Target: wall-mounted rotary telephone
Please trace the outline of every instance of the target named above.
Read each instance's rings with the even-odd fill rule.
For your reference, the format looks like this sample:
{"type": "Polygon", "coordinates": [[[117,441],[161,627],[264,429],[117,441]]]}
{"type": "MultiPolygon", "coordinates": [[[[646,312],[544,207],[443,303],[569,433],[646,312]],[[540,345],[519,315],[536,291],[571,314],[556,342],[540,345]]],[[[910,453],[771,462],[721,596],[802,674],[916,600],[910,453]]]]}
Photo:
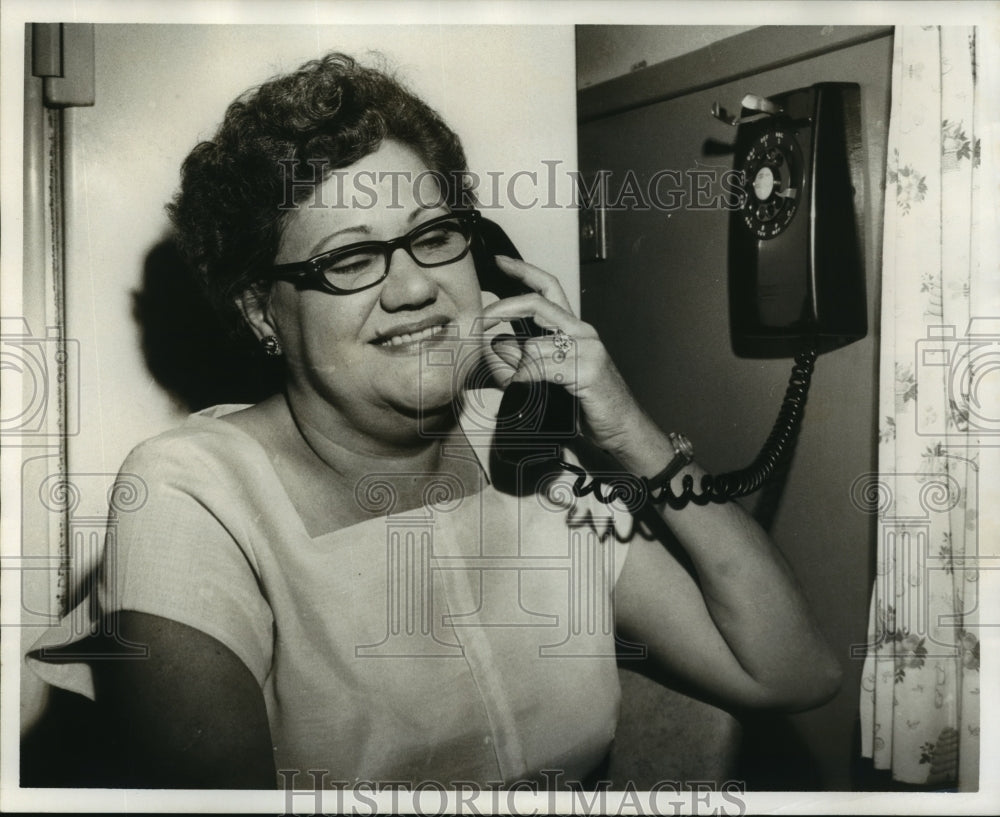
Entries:
{"type": "Polygon", "coordinates": [[[867,331],[864,271],[859,240],[862,197],[859,86],[847,83],[825,83],[768,97],[745,95],[740,118],[728,117],[717,103],[712,114],[736,128],[735,167],[741,173],[742,185],[740,206],[732,211],[729,235],[730,309],[733,349],[739,356],[787,356],[808,347],[822,352],[864,337],[867,331]]]}
{"type": "MultiPolygon", "coordinates": [[[[520,383],[504,392],[495,442],[494,463],[519,472],[518,485],[529,491],[536,482],[523,476],[544,473],[554,463],[577,473],[576,494],[592,493],[605,503],[627,497],[638,508],[647,498],[679,508],[689,503],[722,502],[757,491],[789,452],[797,434],[816,356],[864,337],[868,331],[860,222],[863,200],[859,86],[851,83],[823,83],[767,97],[746,94],[739,117],[730,116],[716,103],[711,111],[716,118],[737,129],[734,152],[741,185],[729,223],[729,281],[731,336],[735,354],[748,357],[796,357],[781,409],[768,439],[753,462],[739,471],[704,477],[697,492],[690,476],[685,476],[679,497],[666,484],[657,486],[639,478],[586,481],[583,470],[558,460],[559,445],[566,441],[566,417],[575,417],[571,399],[561,388],[520,383]]],[[[518,333],[526,336],[539,333],[536,326],[525,320],[518,333]]],[[[500,297],[515,293],[509,281],[498,281],[500,297]]],[[[517,254],[507,240],[504,254],[517,254]]]]}

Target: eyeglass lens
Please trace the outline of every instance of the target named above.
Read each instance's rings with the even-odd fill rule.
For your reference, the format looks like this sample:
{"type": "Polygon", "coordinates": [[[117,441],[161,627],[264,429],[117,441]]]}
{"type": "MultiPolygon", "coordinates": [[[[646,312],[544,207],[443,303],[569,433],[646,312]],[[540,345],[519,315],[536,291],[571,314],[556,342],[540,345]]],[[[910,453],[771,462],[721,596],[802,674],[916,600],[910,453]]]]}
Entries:
{"type": "MultiPolygon", "coordinates": [[[[334,254],[322,265],[322,272],[329,283],[342,290],[360,289],[379,281],[387,270],[389,249],[384,246],[373,245],[343,254],[334,254]]],[[[460,258],[468,247],[468,231],[458,219],[430,225],[425,229],[419,228],[408,236],[404,246],[418,264],[425,266],[437,266],[447,264],[460,258]]]]}

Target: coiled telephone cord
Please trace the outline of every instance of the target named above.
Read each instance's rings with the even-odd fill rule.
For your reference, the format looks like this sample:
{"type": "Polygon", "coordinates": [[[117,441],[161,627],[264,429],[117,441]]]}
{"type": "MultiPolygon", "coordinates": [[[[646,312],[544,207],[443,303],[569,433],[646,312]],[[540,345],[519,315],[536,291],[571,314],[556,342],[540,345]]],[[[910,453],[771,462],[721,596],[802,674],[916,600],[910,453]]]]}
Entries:
{"type": "Polygon", "coordinates": [[[743,469],[714,476],[707,474],[701,477],[700,493],[695,493],[693,475],[683,476],[680,495],[674,494],[668,480],[663,486],[651,486],[648,478],[627,474],[606,478],[593,478],[587,483],[587,473],[579,466],[560,460],[559,465],[576,476],[572,489],[575,496],[584,497],[592,493],[599,502],[606,504],[619,500],[631,511],[638,510],[648,503],[666,504],[675,509],[683,508],[689,503],[705,505],[710,502],[721,503],[753,493],[760,489],[791,450],[799,430],[817,354],[814,349],[797,354],[780,410],[768,438],[754,460],[743,469]]]}

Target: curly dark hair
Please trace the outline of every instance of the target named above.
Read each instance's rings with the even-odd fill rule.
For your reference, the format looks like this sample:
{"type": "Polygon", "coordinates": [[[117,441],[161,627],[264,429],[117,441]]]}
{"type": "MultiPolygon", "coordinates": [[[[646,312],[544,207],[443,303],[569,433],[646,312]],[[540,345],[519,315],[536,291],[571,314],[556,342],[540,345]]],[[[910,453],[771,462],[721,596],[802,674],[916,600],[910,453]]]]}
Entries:
{"type": "Polygon", "coordinates": [[[245,291],[262,298],[269,290],[266,274],[275,258],[289,203],[300,203],[334,171],[348,166],[377,150],[385,138],[392,138],[410,147],[447,188],[441,192],[450,203],[465,185],[467,162],[459,139],[436,112],[385,71],[363,66],[346,54],[332,53],[307,63],[294,72],[274,78],[240,96],[229,107],[214,138],[197,144],[181,166],[181,188],[168,208],[179,249],[197,273],[209,299],[224,317],[236,318],[235,298],[245,291]]]}

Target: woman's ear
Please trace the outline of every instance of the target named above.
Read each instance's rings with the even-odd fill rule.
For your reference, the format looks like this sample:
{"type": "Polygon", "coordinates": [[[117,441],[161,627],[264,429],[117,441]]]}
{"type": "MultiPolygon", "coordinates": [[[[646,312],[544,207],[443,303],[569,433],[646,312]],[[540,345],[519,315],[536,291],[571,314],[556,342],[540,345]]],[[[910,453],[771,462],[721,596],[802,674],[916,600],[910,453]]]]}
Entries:
{"type": "Polygon", "coordinates": [[[266,337],[277,335],[276,329],[270,319],[267,309],[267,295],[256,289],[251,288],[238,295],[234,302],[237,309],[257,339],[261,340],[266,337]]]}

